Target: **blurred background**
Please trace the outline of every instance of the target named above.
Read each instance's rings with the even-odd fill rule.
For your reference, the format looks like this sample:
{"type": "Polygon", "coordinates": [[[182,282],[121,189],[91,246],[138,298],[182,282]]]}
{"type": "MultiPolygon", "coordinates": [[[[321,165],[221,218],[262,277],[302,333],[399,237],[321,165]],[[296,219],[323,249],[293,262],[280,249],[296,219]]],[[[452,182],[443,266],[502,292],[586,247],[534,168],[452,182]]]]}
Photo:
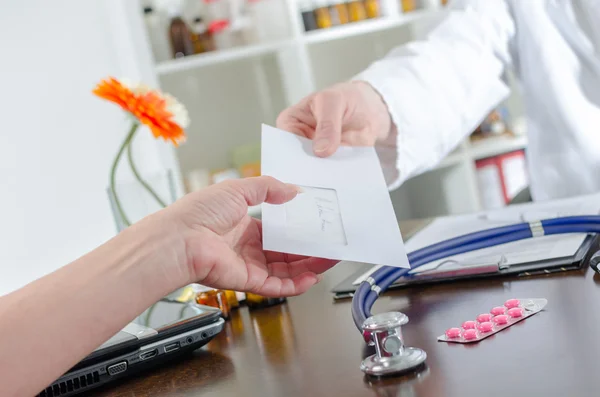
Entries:
{"type": "MultiPolygon", "coordinates": [[[[134,155],[142,174],[168,201],[226,179],[260,174],[260,123],[274,124],[279,112],[311,92],[352,77],[394,47],[426,36],[448,13],[445,0],[119,0],[25,0],[17,2],[2,0],[0,19],[2,66],[0,85],[2,124],[0,133],[0,296],[73,260],[115,235],[119,228],[108,192],[110,164],[130,124],[118,107],[94,97],[91,92],[98,80],[110,76],[140,81],[174,95],[187,106],[191,119],[187,142],[177,149],[141,132],[134,141],[134,155]]],[[[431,171],[412,179],[391,194],[398,220],[463,213],[505,206],[528,185],[525,157],[527,138],[519,89],[510,75],[512,96],[494,112],[459,147],[431,171]]],[[[134,181],[126,166],[118,169],[119,191],[134,220],[158,209],[134,181]]],[[[251,215],[260,217],[260,209],[252,208],[251,215]]]]}

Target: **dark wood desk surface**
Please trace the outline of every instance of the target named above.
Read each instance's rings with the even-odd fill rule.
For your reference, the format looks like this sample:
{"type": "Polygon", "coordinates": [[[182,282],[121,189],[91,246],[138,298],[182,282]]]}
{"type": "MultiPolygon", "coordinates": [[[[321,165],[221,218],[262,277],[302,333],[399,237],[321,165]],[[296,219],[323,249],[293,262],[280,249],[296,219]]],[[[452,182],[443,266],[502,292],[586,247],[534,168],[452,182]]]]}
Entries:
{"type": "MultiPolygon", "coordinates": [[[[406,343],[426,350],[428,354],[427,366],[419,374],[380,381],[368,379],[359,369],[360,362],[369,352],[351,320],[350,301],[334,303],[328,290],[345,277],[351,269],[336,267],[329,272],[323,282],[303,296],[289,299],[287,304],[250,312],[245,308],[237,310],[221,335],[190,357],[90,394],[94,396],[155,396],[159,397],[214,396],[345,396],[491,397],[496,396],[599,396],[600,389],[600,279],[591,269],[525,279],[511,279],[456,283],[411,289],[385,294],[376,304],[374,312],[403,311],[411,320],[404,328],[406,343]],[[446,330],[513,297],[536,297],[549,299],[546,310],[475,345],[455,345],[437,342],[435,338],[446,330]]],[[[415,225],[405,224],[401,226],[404,233],[415,225]]]]}

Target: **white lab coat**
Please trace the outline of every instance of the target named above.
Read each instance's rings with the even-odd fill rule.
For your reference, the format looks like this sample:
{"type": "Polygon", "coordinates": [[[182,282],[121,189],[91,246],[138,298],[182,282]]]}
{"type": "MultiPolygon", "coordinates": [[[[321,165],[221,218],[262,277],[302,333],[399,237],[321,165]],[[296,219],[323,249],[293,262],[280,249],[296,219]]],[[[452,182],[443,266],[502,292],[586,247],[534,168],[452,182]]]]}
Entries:
{"type": "Polygon", "coordinates": [[[387,104],[397,131],[388,140],[377,147],[390,188],[395,188],[407,179],[432,168],[470,134],[491,110],[509,95],[509,88],[504,78],[507,69],[512,68],[522,85],[526,112],[529,143],[527,153],[531,192],[535,200],[559,198],[600,191],[600,0],[460,0],[452,4],[453,11],[425,41],[412,43],[395,49],[383,59],[372,64],[356,78],[369,82],[380,93],[387,104]]]}

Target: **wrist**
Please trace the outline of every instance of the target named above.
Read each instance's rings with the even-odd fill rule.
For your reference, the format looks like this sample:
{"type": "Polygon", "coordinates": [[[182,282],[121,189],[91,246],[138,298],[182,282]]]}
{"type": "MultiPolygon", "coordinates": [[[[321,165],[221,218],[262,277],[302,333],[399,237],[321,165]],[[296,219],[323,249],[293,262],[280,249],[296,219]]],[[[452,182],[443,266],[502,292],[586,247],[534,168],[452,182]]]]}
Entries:
{"type": "Polygon", "coordinates": [[[123,242],[131,259],[130,265],[137,268],[138,272],[144,277],[145,283],[160,291],[165,295],[183,286],[193,282],[188,265],[185,242],[181,231],[174,222],[170,220],[167,211],[163,210],[149,216],[122,232],[123,242]]]}
{"type": "Polygon", "coordinates": [[[370,105],[377,134],[377,141],[381,142],[386,141],[393,131],[394,127],[388,105],[381,93],[370,83],[365,80],[355,80],[351,82],[359,86],[363,96],[370,105]]]}

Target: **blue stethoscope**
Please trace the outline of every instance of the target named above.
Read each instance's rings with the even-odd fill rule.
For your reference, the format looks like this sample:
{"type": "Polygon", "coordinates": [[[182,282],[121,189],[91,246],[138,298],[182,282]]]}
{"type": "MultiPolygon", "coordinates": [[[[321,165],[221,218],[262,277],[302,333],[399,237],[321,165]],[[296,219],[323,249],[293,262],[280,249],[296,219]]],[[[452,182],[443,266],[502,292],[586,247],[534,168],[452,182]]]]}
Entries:
{"type": "Polygon", "coordinates": [[[375,354],[365,359],[361,365],[361,370],[369,375],[380,376],[403,373],[421,366],[426,361],[426,354],[422,349],[405,346],[400,327],[408,322],[408,316],[398,312],[391,312],[372,315],[371,309],[378,296],[398,279],[407,275],[410,271],[433,261],[455,255],[520,240],[548,235],[575,233],[600,233],[600,215],[562,217],[532,222],[527,222],[475,232],[440,242],[410,253],[408,257],[411,268],[407,269],[386,266],[379,269],[359,285],[352,299],[352,314],[355,325],[362,332],[367,345],[375,347],[375,354]]]}

